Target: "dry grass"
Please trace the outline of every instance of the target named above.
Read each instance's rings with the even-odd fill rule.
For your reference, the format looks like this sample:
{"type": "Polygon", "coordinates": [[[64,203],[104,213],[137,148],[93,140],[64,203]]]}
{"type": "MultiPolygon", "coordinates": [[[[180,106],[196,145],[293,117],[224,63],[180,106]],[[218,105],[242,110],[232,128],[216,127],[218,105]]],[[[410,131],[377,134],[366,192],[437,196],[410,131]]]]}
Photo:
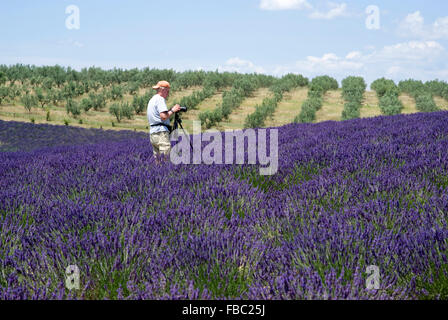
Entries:
{"type": "Polygon", "coordinates": [[[344,101],[342,98],[342,89],[334,90],[327,91],[325,95],[324,94],[323,104],[322,108],[316,112],[316,122],[331,121],[337,121],[341,120],[341,116],[344,106],[344,101]]]}
{"type": "Polygon", "coordinates": [[[441,97],[435,96],[434,99],[435,102],[438,107],[442,110],[448,110],[448,101],[441,97]]]}
{"type": "Polygon", "coordinates": [[[282,100],[280,101],[272,118],[266,119],[265,123],[265,127],[275,127],[285,125],[291,123],[294,119],[300,112],[302,103],[307,99],[308,88],[298,88],[286,93],[285,93],[282,100]]]}
{"type": "Polygon", "coordinates": [[[362,106],[360,110],[360,116],[361,118],[365,118],[374,117],[382,115],[381,111],[379,107],[379,101],[377,95],[375,91],[366,91],[364,95],[364,100],[362,106]]]}
{"type": "Polygon", "coordinates": [[[408,114],[417,113],[418,111],[416,108],[416,104],[414,99],[410,96],[407,94],[400,94],[399,100],[403,103],[404,109],[402,110],[402,114],[408,114]]]}
{"type": "Polygon", "coordinates": [[[24,106],[10,105],[0,107],[0,119],[8,121],[14,121],[31,122],[32,117],[34,119],[36,124],[42,124],[65,125],[65,120],[69,120],[69,125],[87,128],[99,128],[101,127],[105,129],[121,130],[125,129],[130,130],[147,131],[146,127],[148,126],[145,115],[136,115],[133,120],[123,119],[118,123],[115,117],[108,113],[108,107],[103,110],[105,111],[97,111],[91,110],[87,113],[83,112],[75,119],[72,115],[68,115],[64,107],[58,106],[51,106],[47,107],[50,112],[50,121],[46,120],[47,111],[41,108],[33,108],[31,112],[25,111],[24,106]],[[112,122],[114,122],[115,127],[112,126],[112,122]],[[82,119],[82,124],[78,123],[82,119]]]}

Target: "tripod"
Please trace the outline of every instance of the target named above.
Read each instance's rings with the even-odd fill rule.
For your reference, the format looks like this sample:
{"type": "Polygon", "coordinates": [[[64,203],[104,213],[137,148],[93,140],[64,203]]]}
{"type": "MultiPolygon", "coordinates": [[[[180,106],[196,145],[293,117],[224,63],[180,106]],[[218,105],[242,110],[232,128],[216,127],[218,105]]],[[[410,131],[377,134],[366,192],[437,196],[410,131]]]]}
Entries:
{"type": "Polygon", "coordinates": [[[177,112],[175,115],[175,117],[173,127],[173,131],[177,130],[179,126],[181,128],[183,132],[185,137],[187,137],[188,140],[192,151],[194,150],[192,143],[189,137],[186,133],[182,125],[182,120],[178,114],[177,112]]]}

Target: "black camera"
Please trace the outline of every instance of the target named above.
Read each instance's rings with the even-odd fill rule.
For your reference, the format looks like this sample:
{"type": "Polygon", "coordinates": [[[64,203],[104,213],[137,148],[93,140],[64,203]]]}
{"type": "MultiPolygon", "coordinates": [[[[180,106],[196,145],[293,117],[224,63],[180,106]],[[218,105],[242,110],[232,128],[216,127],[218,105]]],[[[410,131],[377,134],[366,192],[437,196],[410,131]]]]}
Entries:
{"type": "Polygon", "coordinates": [[[179,112],[187,112],[188,111],[187,108],[188,107],[182,106],[181,105],[179,112]]]}

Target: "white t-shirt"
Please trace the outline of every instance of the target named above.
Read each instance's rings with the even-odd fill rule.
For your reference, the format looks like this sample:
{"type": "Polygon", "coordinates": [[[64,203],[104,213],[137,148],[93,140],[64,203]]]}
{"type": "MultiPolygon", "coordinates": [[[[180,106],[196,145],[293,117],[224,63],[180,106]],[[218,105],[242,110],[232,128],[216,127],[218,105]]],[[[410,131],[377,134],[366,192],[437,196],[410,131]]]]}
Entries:
{"type": "Polygon", "coordinates": [[[168,119],[164,121],[161,120],[160,115],[161,112],[167,112],[168,110],[166,103],[165,98],[156,93],[149,101],[147,111],[147,115],[150,127],[150,134],[166,131],[170,132],[166,127],[162,125],[156,126],[151,126],[151,124],[160,123],[162,122],[168,125],[170,124],[170,120],[168,119]]]}

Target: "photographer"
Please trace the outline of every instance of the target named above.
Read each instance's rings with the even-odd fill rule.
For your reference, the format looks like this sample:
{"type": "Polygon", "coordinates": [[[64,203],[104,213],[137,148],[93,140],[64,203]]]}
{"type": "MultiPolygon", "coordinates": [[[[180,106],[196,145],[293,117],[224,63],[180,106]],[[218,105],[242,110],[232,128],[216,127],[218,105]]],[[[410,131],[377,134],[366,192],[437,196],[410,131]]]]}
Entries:
{"type": "Polygon", "coordinates": [[[170,84],[166,81],[160,81],[153,89],[157,90],[157,94],[150,99],[147,110],[147,115],[150,126],[150,140],[154,151],[154,155],[169,155],[171,149],[170,136],[170,117],[181,109],[180,105],[177,104],[169,110],[167,109],[166,100],[169,95],[170,89],[170,84]]]}

